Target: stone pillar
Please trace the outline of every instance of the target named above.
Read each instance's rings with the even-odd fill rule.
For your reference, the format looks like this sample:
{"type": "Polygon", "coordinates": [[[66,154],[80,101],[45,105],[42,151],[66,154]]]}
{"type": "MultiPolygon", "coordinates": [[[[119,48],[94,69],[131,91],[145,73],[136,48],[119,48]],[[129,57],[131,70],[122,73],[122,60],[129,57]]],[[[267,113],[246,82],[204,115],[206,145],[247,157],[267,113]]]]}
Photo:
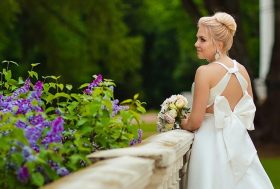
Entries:
{"type": "Polygon", "coordinates": [[[257,93],[258,96],[261,101],[265,100],[266,96],[266,92],[265,79],[269,70],[274,39],[274,9],[273,0],[260,0],[260,61],[259,78],[255,80],[255,82],[257,93]]]}

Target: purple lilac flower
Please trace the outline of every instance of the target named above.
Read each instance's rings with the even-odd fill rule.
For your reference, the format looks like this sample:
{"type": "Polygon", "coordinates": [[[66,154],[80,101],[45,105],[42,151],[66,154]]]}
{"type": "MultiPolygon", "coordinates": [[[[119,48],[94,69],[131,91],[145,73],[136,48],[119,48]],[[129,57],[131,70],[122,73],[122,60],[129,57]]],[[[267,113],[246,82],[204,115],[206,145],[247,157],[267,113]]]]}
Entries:
{"type": "Polygon", "coordinates": [[[37,142],[38,140],[41,136],[43,129],[44,129],[42,124],[38,124],[35,128],[35,126],[27,126],[25,129],[25,135],[29,142],[31,147],[35,150],[37,151],[39,149],[35,148],[37,147],[37,142]]]}
{"type": "Polygon", "coordinates": [[[57,117],[52,123],[51,130],[48,132],[46,137],[42,140],[42,143],[48,145],[49,143],[56,142],[61,142],[62,138],[62,133],[64,129],[63,125],[64,123],[64,121],[62,117],[57,117]]]}
{"type": "Polygon", "coordinates": [[[27,127],[27,124],[24,122],[20,120],[18,120],[15,125],[19,128],[22,128],[23,129],[27,127]]]}
{"type": "Polygon", "coordinates": [[[31,111],[32,110],[32,106],[31,102],[27,99],[19,99],[15,101],[14,102],[12,105],[17,105],[19,107],[16,113],[17,114],[25,114],[31,111]]]}
{"type": "Polygon", "coordinates": [[[31,116],[29,117],[29,121],[33,126],[34,124],[34,126],[39,124],[43,124],[44,120],[45,121],[42,115],[40,114],[39,114],[35,116],[31,116]]]}
{"type": "Polygon", "coordinates": [[[129,144],[131,146],[132,146],[138,143],[141,143],[142,141],[143,132],[142,129],[138,129],[138,135],[136,140],[135,138],[130,141],[129,144]]]}
{"type": "Polygon", "coordinates": [[[0,94],[0,109],[1,109],[3,101],[3,96],[4,95],[0,94]]]}
{"type": "Polygon", "coordinates": [[[132,139],[129,144],[131,146],[135,145],[136,143],[137,145],[137,140],[136,139],[132,139]]]}
{"type": "Polygon", "coordinates": [[[5,112],[9,111],[10,113],[10,103],[12,102],[12,98],[10,96],[8,97],[3,96],[3,99],[2,97],[0,107],[3,112],[5,112]]]}
{"type": "Polygon", "coordinates": [[[120,100],[116,99],[112,101],[113,107],[112,117],[114,117],[118,112],[122,110],[126,110],[130,108],[128,106],[124,106],[118,105],[119,101],[120,100]]]}
{"type": "Polygon", "coordinates": [[[29,172],[27,167],[25,166],[21,167],[20,169],[18,169],[17,173],[17,177],[20,182],[25,183],[28,181],[29,177],[29,172]]]}
{"type": "Polygon", "coordinates": [[[41,94],[42,96],[43,83],[41,81],[37,81],[35,85],[34,86],[34,90],[31,94],[31,98],[34,99],[34,98],[38,100],[40,100],[41,94]]]}
{"type": "Polygon", "coordinates": [[[58,163],[57,163],[52,160],[48,160],[48,162],[50,166],[53,170],[55,170],[59,169],[59,167],[58,163]]]}
{"type": "Polygon", "coordinates": [[[32,153],[32,149],[30,147],[26,146],[24,146],[22,150],[22,154],[24,158],[25,161],[34,161],[36,159],[34,155],[32,153]]]}
{"type": "Polygon", "coordinates": [[[143,142],[142,141],[143,132],[142,129],[138,129],[138,135],[137,142],[139,143],[143,142]]]}
{"type": "Polygon", "coordinates": [[[68,172],[67,168],[63,167],[60,167],[58,163],[57,163],[52,160],[48,160],[48,162],[51,168],[56,171],[59,176],[64,176],[69,174],[69,170],[68,172]]]}
{"type": "Polygon", "coordinates": [[[55,110],[55,114],[57,115],[61,115],[62,114],[60,110],[58,108],[56,109],[55,110]]]}
{"type": "Polygon", "coordinates": [[[31,82],[29,78],[25,81],[24,85],[25,86],[23,86],[19,88],[15,91],[13,92],[12,97],[15,98],[19,96],[20,94],[24,94],[28,92],[30,87],[30,84],[31,82]]]}
{"type": "Polygon", "coordinates": [[[69,170],[68,172],[67,168],[63,167],[61,167],[56,170],[56,171],[59,176],[65,176],[69,174],[69,170]]]}
{"type": "Polygon", "coordinates": [[[92,89],[97,86],[101,83],[103,78],[101,74],[98,74],[98,75],[95,80],[91,81],[93,82],[89,84],[87,88],[87,89],[84,90],[84,93],[90,95],[92,94],[92,89]]]}

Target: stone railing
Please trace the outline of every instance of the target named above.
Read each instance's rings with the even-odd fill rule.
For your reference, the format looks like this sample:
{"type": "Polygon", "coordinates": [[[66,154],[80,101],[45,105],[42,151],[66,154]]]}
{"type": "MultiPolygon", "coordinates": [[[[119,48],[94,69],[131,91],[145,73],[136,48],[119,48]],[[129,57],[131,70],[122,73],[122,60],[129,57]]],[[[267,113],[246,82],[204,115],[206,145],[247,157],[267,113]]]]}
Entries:
{"type": "Polygon", "coordinates": [[[140,144],[132,147],[99,151],[87,156],[95,163],[88,167],[60,179],[44,187],[44,189],[72,189],[76,188],[85,189],[163,189],[186,189],[186,176],[189,155],[192,142],[194,137],[192,133],[182,130],[175,130],[155,135],[154,135],[146,139],[140,144]]]}

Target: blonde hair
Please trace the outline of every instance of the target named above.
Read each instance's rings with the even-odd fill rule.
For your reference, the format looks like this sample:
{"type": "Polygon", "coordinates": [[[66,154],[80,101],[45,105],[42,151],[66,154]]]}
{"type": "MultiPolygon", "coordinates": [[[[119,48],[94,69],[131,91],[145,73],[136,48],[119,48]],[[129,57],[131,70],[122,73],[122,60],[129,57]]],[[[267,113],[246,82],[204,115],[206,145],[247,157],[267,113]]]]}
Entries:
{"type": "Polygon", "coordinates": [[[232,46],[233,41],[233,37],[235,34],[237,26],[235,21],[233,17],[230,15],[226,13],[222,12],[218,12],[213,15],[214,16],[201,17],[198,22],[198,26],[202,25],[206,27],[214,41],[219,41],[223,43],[223,46],[225,51],[229,51],[232,46]]]}

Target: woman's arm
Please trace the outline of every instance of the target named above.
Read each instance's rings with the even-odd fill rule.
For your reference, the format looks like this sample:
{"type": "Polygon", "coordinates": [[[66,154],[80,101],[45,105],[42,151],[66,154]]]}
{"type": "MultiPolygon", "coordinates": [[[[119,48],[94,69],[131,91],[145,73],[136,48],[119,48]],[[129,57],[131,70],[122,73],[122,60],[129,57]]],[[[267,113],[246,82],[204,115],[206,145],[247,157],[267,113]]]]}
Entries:
{"type": "Polygon", "coordinates": [[[182,120],[181,125],[182,129],[189,130],[187,131],[192,131],[197,130],[200,126],[204,118],[204,116],[206,109],[208,101],[209,93],[209,78],[207,75],[207,70],[206,66],[200,66],[197,70],[195,76],[194,94],[193,97],[192,111],[187,119],[182,120]]]}

